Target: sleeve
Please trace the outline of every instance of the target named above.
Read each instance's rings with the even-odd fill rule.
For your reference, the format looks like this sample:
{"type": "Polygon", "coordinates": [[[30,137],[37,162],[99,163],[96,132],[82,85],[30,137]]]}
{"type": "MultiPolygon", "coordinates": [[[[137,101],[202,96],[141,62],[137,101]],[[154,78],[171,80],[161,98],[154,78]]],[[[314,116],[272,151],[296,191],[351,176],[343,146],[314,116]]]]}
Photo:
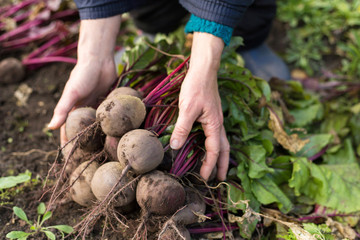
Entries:
{"type": "Polygon", "coordinates": [[[225,45],[229,45],[233,31],[233,28],[211,21],[201,18],[198,17],[192,14],[188,22],[185,27],[185,33],[200,32],[204,32],[209,33],[222,39],[223,40],[225,45]]]}
{"type": "Polygon", "coordinates": [[[140,6],[146,2],[146,0],[74,0],[79,11],[80,17],[81,20],[88,19],[106,18],[121,14],[129,11],[139,6],[140,6]]]}
{"type": "Polygon", "coordinates": [[[239,23],[247,8],[252,4],[254,0],[180,0],[180,2],[184,8],[186,8],[189,12],[198,17],[203,19],[221,24],[233,28],[239,23]]]}

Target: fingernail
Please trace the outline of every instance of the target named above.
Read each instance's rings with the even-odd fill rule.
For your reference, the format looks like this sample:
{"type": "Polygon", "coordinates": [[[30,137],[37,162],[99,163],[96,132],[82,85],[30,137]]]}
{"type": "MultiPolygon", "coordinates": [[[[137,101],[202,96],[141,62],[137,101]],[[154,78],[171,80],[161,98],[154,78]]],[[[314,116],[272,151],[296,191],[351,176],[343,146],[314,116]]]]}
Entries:
{"type": "Polygon", "coordinates": [[[51,119],[50,123],[48,123],[47,127],[51,129],[55,126],[54,125],[55,120],[53,119],[51,119]]]}
{"type": "Polygon", "coordinates": [[[179,141],[176,139],[175,139],[171,141],[170,146],[172,149],[178,149],[179,147],[179,141]]]}

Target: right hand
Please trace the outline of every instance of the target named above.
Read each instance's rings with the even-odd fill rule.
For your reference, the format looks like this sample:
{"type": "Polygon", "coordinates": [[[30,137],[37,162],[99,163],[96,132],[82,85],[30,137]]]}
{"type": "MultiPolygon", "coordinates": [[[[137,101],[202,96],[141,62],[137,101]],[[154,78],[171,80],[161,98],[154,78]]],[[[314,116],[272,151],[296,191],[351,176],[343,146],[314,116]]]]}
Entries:
{"type": "MultiPolygon", "coordinates": [[[[58,129],[65,123],[68,113],[74,108],[85,106],[96,106],[100,98],[105,96],[109,92],[112,85],[115,81],[117,77],[114,59],[115,40],[120,26],[121,17],[119,15],[114,17],[92,20],[81,20],[80,34],[78,48],[78,62],[72,71],[69,79],[65,87],[61,97],[54,111],[54,114],[48,126],[51,129],[58,129]]],[[[62,139],[66,139],[66,136],[61,136],[62,139]]]]}

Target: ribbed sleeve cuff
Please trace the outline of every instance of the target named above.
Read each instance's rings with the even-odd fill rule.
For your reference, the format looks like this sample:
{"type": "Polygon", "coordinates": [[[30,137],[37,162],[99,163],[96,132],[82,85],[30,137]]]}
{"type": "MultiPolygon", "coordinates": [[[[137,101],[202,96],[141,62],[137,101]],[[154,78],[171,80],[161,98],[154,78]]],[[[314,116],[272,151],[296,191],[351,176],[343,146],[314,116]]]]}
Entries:
{"type": "Polygon", "coordinates": [[[215,22],[200,18],[192,14],[188,22],[185,27],[185,33],[200,32],[205,32],[221,38],[224,42],[226,46],[229,45],[231,37],[233,32],[233,28],[215,22]]]}

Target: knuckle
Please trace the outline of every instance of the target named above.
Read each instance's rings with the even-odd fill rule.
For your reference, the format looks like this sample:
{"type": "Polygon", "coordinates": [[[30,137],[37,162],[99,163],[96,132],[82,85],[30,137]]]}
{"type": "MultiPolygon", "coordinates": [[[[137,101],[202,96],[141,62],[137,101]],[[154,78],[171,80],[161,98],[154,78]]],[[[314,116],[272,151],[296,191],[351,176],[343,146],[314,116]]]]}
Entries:
{"type": "Polygon", "coordinates": [[[224,145],[226,146],[223,147],[223,152],[228,153],[230,152],[230,146],[228,143],[224,145]]]}
{"type": "Polygon", "coordinates": [[[186,114],[187,113],[191,111],[192,111],[193,107],[193,104],[188,103],[190,102],[185,101],[181,101],[179,104],[179,111],[186,114]]]}
{"type": "Polygon", "coordinates": [[[174,132],[179,135],[184,136],[188,135],[188,134],[190,130],[184,126],[182,125],[176,125],[174,132]]]}

